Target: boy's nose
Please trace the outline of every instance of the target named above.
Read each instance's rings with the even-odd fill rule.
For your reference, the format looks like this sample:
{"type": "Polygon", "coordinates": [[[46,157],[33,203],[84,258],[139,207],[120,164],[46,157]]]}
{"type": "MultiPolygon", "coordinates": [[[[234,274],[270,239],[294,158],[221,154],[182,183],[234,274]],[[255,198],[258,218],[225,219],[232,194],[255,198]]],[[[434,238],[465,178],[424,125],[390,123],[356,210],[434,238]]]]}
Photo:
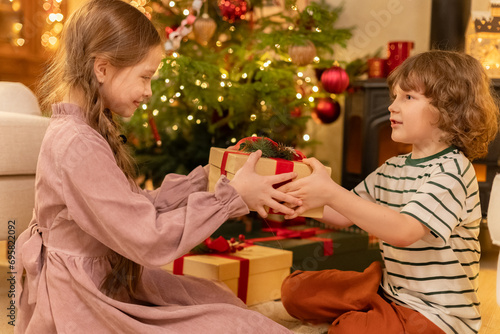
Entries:
{"type": "Polygon", "coordinates": [[[392,102],[388,107],[389,112],[393,113],[394,111],[394,102],[392,102]]]}

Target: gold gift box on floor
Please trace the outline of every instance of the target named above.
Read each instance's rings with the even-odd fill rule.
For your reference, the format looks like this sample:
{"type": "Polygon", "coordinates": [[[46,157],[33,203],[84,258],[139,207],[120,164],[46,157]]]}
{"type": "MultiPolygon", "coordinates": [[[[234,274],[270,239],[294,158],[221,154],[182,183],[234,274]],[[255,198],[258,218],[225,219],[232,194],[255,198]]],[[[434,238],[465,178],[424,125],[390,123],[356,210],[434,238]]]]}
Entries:
{"type": "MultiPolygon", "coordinates": [[[[212,147],[210,152],[209,163],[210,167],[208,191],[213,192],[216,184],[222,174],[224,174],[231,180],[239,169],[244,165],[248,158],[249,154],[237,151],[224,149],[220,148],[212,147]],[[225,170],[220,170],[222,166],[225,170]]],[[[260,158],[256,165],[255,171],[261,175],[275,175],[277,170],[284,164],[289,165],[293,164],[289,170],[298,173],[297,179],[299,179],[310,175],[312,171],[311,167],[302,162],[296,161],[289,161],[281,159],[264,158],[260,158]]],[[[308,210],[301,215],[302,217],[323,218],[323,207],[308,210]]],[[[329,175],[331,175],[331,171],[330,167],[326,167],[329,175]]]]}
{"type": "Polygon", "coordinates": [[[249,246],[235,253],[225,254],[210,254],[188,255],[169,264],[163,267],[165,270],[179,274],[182,270],[182,274],[220,281],[227,285],[230,289],[248,305],[252,305],[281,298],[281,285],[283,281],[290,273],[292,262],[293,253],[290,251],[260,246],[249,246]],[[247,261],[247,271],[242,271],[243,261],[247,261]],[[180,268],[177,261],[182,261],[180,268]],[[240,273],[247,275],[241,278],[240,273]],[[179,267],[174,269],[174,265],[179,267]]]}

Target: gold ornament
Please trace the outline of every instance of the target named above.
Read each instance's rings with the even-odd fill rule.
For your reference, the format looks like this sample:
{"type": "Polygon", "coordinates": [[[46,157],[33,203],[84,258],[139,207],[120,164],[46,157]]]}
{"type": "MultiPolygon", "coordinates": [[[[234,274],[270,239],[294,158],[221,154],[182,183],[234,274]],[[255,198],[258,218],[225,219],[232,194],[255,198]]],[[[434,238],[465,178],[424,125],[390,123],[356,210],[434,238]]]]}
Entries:
{"type": "Polygon", "coordinates": [[[214,34],[217,26],[215,21],[205,12],[201,17],[196,20],[193,25],[193,30],[195,35],[196,41],[202,45],[206,46],[214,34]]]}
{"type": "Polygon", "coordinates": [[[308,40],[305,45],[290,45],[288,52],[290,57],[293,63],[298,66],[304,66],[312,63],[316,55],[316,50],[315,46],[312,42],[308,40]]]}

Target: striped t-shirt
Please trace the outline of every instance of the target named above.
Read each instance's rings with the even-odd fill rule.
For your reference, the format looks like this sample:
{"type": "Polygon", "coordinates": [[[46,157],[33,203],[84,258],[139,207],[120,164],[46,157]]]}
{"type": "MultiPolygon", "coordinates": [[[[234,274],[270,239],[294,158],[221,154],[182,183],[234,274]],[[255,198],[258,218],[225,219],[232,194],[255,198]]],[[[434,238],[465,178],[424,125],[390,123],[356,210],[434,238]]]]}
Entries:
{"type": "Polygon", "coordinates": [[[471,162],[456,148],[451,147],[435,155],[421,159],[411,159],[411,154],[391,158],[370,175],[353,190],[358,196],[413,217],[429,228],[432,232],[408,247],[395,247],[380,240],[381,250],[385,265],[384,273],[381,285],[387,296],[399,304],[403,304],[421,313],[442,329],[446,333],[477,333],[481,324],[478,295],[477,297],[480,250],[478,238],[481,215],[477,179],[471,162]]]}

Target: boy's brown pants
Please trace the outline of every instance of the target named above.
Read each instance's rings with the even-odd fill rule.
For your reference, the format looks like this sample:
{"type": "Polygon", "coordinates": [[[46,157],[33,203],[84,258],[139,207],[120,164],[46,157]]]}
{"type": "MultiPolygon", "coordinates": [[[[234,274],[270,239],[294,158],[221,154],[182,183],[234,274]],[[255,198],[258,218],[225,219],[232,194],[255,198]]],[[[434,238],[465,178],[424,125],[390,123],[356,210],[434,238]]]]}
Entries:
{"type": "Polygon", "coordinates": [[[333,270],[313,271],[296,271],[286,278],[282,286],[282,303],[290,315],[301,320],[312,323],[332,323],[328,333],[343,334],[360,334],[373,333],[396,334],[444,334],[442,330],[420,313],[404,306],[399,306],[392,302],[385,299],[378,293],[382,272],[380,262],[374,262],[363,272],[333,270]]]}

